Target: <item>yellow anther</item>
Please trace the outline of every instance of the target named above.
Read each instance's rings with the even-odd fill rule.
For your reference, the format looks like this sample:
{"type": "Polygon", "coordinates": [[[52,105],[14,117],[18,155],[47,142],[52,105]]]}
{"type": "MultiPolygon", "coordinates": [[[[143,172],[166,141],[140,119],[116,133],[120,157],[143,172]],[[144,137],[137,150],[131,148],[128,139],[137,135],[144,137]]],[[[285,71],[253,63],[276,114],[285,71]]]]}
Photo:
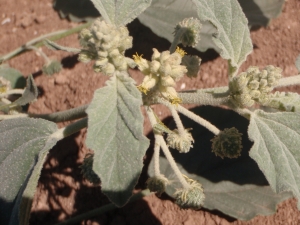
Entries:
{"type": "Polygon", "coordinates": [[[136,63],[140,62],[142,58],[143,54],[142,54],[139,56],[137,52],[134,56],[133,54],[133,58],[136,63]]]}
{"type": "Polygon", "coordinates": [[[174,51],[180,54],[181,56],[182,57],[187,54],[185,51],[177,46],[176,50],[174,51]]]}
{"type": "Polygon", "coordinates": [[[146,88],[142,85],[138,85],[140,86],[137,86],[138,90],[146,95],[148,94],[146,93],[150,90],[146,88]]]}

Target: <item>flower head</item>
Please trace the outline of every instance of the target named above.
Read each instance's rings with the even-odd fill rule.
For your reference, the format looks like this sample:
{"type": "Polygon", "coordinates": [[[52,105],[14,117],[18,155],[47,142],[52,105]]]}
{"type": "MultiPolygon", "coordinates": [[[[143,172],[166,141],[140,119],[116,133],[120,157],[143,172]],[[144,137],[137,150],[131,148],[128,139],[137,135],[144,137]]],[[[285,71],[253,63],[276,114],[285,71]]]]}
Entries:
{"type": "Polygon", "coordinates": [[[163,175],[159,175],[159,176],[150,177],[147,181],[147,187],[151,192],[155,192],[159,197],[164,191],[165,193],[166,186],[170,183],[168,179],[164,176],[163,175]]]}
{"type": "Polygon", "coordinates": [[[189,152],[190,148],[194,146],[191,144],[195,141],[194,140],[190,132],[188,131],[192,129],[185,129],[183,134],[180,134],[176,128],[172,133],[169,133],[166,140],[168,144],[171,148],[176,149],[181,153],[185,153],[189,152]]]}

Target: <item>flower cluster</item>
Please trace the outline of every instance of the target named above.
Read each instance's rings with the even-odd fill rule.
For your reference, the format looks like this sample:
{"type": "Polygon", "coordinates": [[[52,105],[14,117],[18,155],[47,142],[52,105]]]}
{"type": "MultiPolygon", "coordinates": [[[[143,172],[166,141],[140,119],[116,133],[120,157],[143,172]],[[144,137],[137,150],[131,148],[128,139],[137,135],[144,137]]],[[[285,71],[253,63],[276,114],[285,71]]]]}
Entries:
{"type": "Polygon", "coordinates": [[[1,94],[5,93],[11,89],[11,85],[10,81],[7,80],[1,76],[0,77],[0,94],[1,94]]]}
{"type": "Polygon", "coordinates": [[[190,186],[189,188],[185,188],[177,190],[174,195],[175,195],[176,202],[180,207],[185,208],[200,209],[204,202],[205,197],[202,186],[200,183],[194,180],[187,177],[188,176],[183,175],[185,179],[188,183],[190,186]]]}
{"type": "Polygon", "coordinates": [[[174,36],[180,35],[180,40],[183,45],[184,46],[188,46],[195,47],[199,41],[200,39],[200,32],[202,25],[198,19],[192,17],[190,18],[186,18],[182,21],[175,27],[174,36]],[[182,31],[182,35],[181,33],[182,31]]]}
{"type": "Polygon", "coordinates": [[[276,85],[281,76],[282,69],[271,65],[266,67],[261,71],[260,71],[258,67],[252,67],[248,68],[246,72],[241,73],[240,75],[233,78],[229,85],[230,90],[231,92],[231,96],[234,101],[238,106],[243,107],[249,107],[253,105],[255,101],[265,105],[269,101],[269,97],[270,93],[276,85]]]}
{"type": "Polygon", "coordinates": [[[152,57],[150,62],[138,55],[133,56],[135,62],[138,66],[139,70],[145,75],[145,77],[141,85],[138,86],[138,89],[145,94],[150,90],[154,92],[158,93],[163,97],[167,99],[173,104],[177,104],[181,102],[174,87],[175,87],[176,83],[187,71],[186,67],[180,64],[183,57],[185,53],[181,48],[177,48],[175,52],[171,54],[168,50],[161,53],[156,49],[154,47],[152,57]]]}
{"type": "Polygon", "coordinates": [[[83,29],[79,35],[80,43],[84,48],[79,54],[79,60],[83,62],[88,62],[91,60],[95,60],[94,69],[95,72],[101,72],[107,75],[112,75],[116,71],[127,71],[128,66],[132,67],[133,61],[130,59],[124,56],[125,50],[132,47],[132,37],[130,36],[127,28],[123,26],[117,27],[112,24],[108,24],[104,21],[97,19],[92,25],[90,29],[83,29]]]}
{"type": "Polygon", "coordinates": [[[166,140],[168,144],[168,146],[174,149],[176,149],[181,153],[185,153],[189,152],[190,148],[194,146],[191,144],[195,141],[194,140],[190,132],[188,131],[191,129],[185,129],[183,133],[184,134],[179,134],[178,130],[176,128],[172,133],[168,133],[167,139],[166,140]]]}

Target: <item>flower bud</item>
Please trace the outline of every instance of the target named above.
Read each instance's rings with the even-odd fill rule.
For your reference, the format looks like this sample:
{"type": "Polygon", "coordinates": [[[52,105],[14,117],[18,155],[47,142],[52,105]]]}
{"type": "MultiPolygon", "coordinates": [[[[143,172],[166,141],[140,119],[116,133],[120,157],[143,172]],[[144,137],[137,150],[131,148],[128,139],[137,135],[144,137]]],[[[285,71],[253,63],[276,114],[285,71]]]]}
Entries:
{"type": "Polygon", "coordinates": [[[185,129],[183,134],[179,134],[178,130],[176,128],[172,133],[168,133],[167,139],[166,139],[168,146],[174,149],[176,149],[181,153],[185,153],[189,152],[190,148],[194,146],[191,144],[195,141],[194,140],[190,132],[188,131],[192,129],[185,129]]]}
{"type": "Polygon", "coordinates": [[[234,127],[230,128],[226,128],[217,135],[211,140],[212,142],[212,152],[213,152],[218,156],[222,158],[226,157],[231,158],[236,158],[241,155],[242,145],[242,134],[238,132],[238,130],[234,127]]]}
{"type": "Polygon", "coordinates": [[[160,195],[165,192],[166,186],[170,183],[168,179],[165,176],[161,175],[160,175],[158,176],[151,177],[147,180],[146,185],[147,183],[147,187],[151,192],[155,192],[158,196],[162,196],[160,195]]]}

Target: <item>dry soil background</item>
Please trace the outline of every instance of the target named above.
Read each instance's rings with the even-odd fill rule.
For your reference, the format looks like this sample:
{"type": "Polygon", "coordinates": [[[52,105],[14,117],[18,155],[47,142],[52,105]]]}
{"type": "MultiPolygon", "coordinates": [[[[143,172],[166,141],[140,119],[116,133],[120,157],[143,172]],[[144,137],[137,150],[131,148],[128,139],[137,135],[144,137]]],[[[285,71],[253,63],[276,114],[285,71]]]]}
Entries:
{"type": "MultiPolygon", "coordinates": [[[[99,187],[93,187],[83,179],[78,167],[88,151],[83,142],[87,130],[83,130],[61,142],[52,149],[44,166],[32,208],[31,225],[52,224],[62,220],[108,203],[107,199],[101,193],[99,187]]],[[[6,62],[11,66],[21,71],[26,78],[29,74],[33,74],[40,91],[40,96],[37,101],[30,106],[29,111],[33,113],[48,113],[68,109],[89,103],[95,90],[103,86],[107,78],[93,72],[90,64],[77,63],[76,56],[60,52],[55,52],[42,48],[48,56],[61,60],[65,69],[51,77],[42,74],[41,69],[43,62],[42,57],[33,52],[28,52],[6,62]]],[[[205,224],[209,225],[246,224],[250,225],[259,224],[277,225],[282,224],[295,225],[300,224],[300,213],[296,207],[296,200],[292,199],[279,204],[276,214],[269,216],[258,216],[250,221],[238,221],[220,214],[209,212],[205,210],[195,211],[181,209],[165,196],[161,200],[153,194],[139,201],[132,203],[121,209],[114,210],[104,215],[83,222],[80,224],[119,224],[152,224],[175,225],[179,224],[190,225],[205,224]]],[[[300,51],[300,0],[287,0],[282,13],[279,18],[273,20],[269,27],[253,31],[251,35],[255,49],[241,68],[244,69],[251,65],[262,67],[271,64],[282,68],[284,76],[295,75],[297,71],[294,62],[300,51]]],[[[61,19],[53,9],[51,0],[12,0],[8,1],[0,0],[0,55],[7,53],[36,37],[44,34],[62,29],[68,29],[78,25],[61,19]]],[[[226,75],[227,63],[210,50],[208,53],[202,54],[203,59],[200,76],[194,79],[184,79],[177,85],[178,89],[185,90],[226,85],[226,75]]],[[[131,55],[137,51],[148,57],[154,47],[163,50],[167,50],[169,46],[168,42],[153,35],[148,28],[143,27],[136,21],[128,26],[135,39],[134,48],[127,53],[131,55]]],[[[77,35],[73,35],[58,42],[63,45],[78,47],[77,35]]],[[[155,107],[161,120],[169,115],[168,111],[161,107],[155,107]]],[[[144,172],[136,189],[143,189],[146,176],[144,172]]],[[[142,81],[142,76],[133,71],[133,75],[138,83],[142,81]]],[[[149,124],[145,120],[145,134],[149,133],[150,129],[149,124]]],[[[145,158],[145,162],[149,162],[150,151],[145,158]]],[[[299,92],[299,87],[292,88],[299,92]]]]}

